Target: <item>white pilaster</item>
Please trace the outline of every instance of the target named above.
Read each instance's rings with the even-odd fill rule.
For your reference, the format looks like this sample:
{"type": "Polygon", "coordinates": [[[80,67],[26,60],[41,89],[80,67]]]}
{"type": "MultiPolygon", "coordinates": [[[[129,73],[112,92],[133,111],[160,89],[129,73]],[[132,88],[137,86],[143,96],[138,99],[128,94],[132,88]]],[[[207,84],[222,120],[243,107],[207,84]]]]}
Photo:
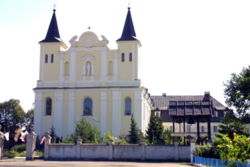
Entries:
{"type": "Polygon", "coordinates": [[[114,92],[113,90],[112,96],[113,94],[112,99],[112,135],[116,137],[119,137],[121,128],[121,92],[116,90],[114,92]]]}
{"type": "Polygon", "coordinates": [[[118,80],[118,74],[120,70],[118,68],[118,52],[117,55],[114,56],[114,69],[113,67],[114,80],[118,80]]]}
{"type": "Polygon", "coordinates": [[[73,133],[74,129],[74,122],[75,106],[75,92],[69,92],[68,99],[68,130],[67,134],[69,134],[73,133]]]}
{"type": "Polygon", "coordinates": [[[76,68],[77,70],[76,63],[76,53],[75,49],[73,49],[71,50],[70,63],[70,81],[75,81],[76,79],[76,68]]]}
{"type": "Polygon", "coordinates": [[[133,61],[132,68],[132,76],[133,78],[131,79],[138,79],[136,73],[137,71],[136,70],[137,66],[136,68],[137,60],[137,55],[135,53],[135,47],[133,44],[132,51],[132,63],[133,61]]]}
{"type": "Polygon", "coordinates": [[[40,67],[39,80],[42,80],[43,82],[44,78],[44,68],[45,62],[44,64],[45,58],[44,48],[41,44],[40,57],[40,67]]]}
{"type": "Polygon", "coordinates": [[[140,90],[138,90],[134,92],[134,117],[139,129],[141,129],[143,132],[143,129],[146,127],[143,127],[142,118],[142,93],[140,90]]]}
{"type": "Polygon", "coordinates": [[[63,109],[63,92],[56,92],[55,95],[55,107],[54,114],[55,112],[54,119],[54,125],[53,125],[55,129],[56,135],[60,137],[60,136],[64,135],[62,133],[62,125],[63,109]]]}
{"type": "Polygon", "coordinates": [[[107,48],[103,48],[101,52],[101,79],[102,81],[106,81],[107,79],[107,48]]]}
{"type": "Polygon", "coordinates": [[[37,135],[41,136],[43,135],[42,132],[42,118],[43,114],[42,113],[43,102],[42,97],[42,93],[40,93],[36,92],[35,95],[35,105],[34,120],[34,129],[37,135]]]}
{"type": "Polygon", "coordinates": [[[61,83],[64,79],[64,68],[63,55],[61,52],[59,55],[59,62],[60,62],[59,67],[60,71],[59,69],[59,80],[61,83]]]}
{"type": "Polygon", "coordinates": [[[105,136],[104,135],[107,129],[107,92],[101,92],[100,103],[100,116],[101,114],[100,122],[101,136],[105,136]]]}

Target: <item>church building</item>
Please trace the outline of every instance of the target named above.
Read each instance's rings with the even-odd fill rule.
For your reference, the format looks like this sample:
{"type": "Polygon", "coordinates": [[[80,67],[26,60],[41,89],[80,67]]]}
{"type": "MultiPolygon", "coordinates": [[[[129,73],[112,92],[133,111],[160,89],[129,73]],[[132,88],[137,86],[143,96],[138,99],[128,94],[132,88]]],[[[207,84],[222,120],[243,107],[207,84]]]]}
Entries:
{"type": "Polygon", "coordinates": [[[39,42],[40,46],[40,70],[39,77],[36,88],[34,88],[35,96],[35,131],[39,136],[43,135],[54,127],[57,136],[61,136],[65,137],[71,134],[74,130],[76,124],[82,118],[88,120],[99,129],[102,135],[107,131],[111,132],[113,136],[127,135],[130,125],[130,119],[132,113],[137,123],[138,128],[145,132],[149,121],[152,107],[152,102],[149,94],[146,88],[142,87],[138,74],[138,50],[140,46],[140,42],[137,38],[133,24],[130,8],[129,7],[121,37],[117,41],[117,49],[110,49],[108,46],[109,41],[103,35],[99,37],[93,32],[89,31],[85,32],[79,36],[73,36],[69,42],[71,46],[67,46],[60,38],[59,29],[56,18],[56,10],[54,10],[45,39],[39,42]]]}

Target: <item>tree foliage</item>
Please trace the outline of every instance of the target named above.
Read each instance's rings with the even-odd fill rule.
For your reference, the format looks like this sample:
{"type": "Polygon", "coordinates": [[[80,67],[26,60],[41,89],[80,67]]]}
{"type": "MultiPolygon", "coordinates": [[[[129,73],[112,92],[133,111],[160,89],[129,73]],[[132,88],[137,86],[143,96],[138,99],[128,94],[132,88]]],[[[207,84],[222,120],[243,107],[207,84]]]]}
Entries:
{"type": "Polygon", "coordinates": [[[1,131],[5,133],[10,131],[13,132],[18,128],[20,128],[24,125],[24,121],[25,113],[19,103],[20,103],[20,101],[15,99],[12,99],[3,103],[0,103],[0,119],[1,131]]]}
{"type": "Polygon", "coordinates": [[[225,161],[229,161],[230,160],[235,161],[239,161],[246,162],[246,160],[250,158],[250,139],[243,135],[237,135],[235,132],[233,135],[233,139],[230,138],[226,135],[222,135],[216,139],[215,143],[217,144],[217,148],[221,159],[225,161]]]}
{"type": "Polygon", "coordinates": [[[71,137],[70,137],[72,141],[76,142],[78,138],[82,139],[82,142],[85,143],[99,143],[101,139],[99,130],[88,121],[86,119],[82,118],[76,125],[75,130],[73,134],[71,134],[71,137]]]}
{"type": "Polygon", "coordinates": [[[150,118],[149,126],[147,131],[146,132],[147,135],[146,136],[147,139],[150,144],[165,144],[164,135],[163,136],[164,128],[162,122],[162,121],[159,117],[155,116],[152,115],[150,118]]]}
{"type": "Polygon", "coordinates": [[[226,103],[230,106],[231,106],[235,107],[239,117],[243,117],[250,109],[250,66],[247,68],[243,68],[243,70],[238,74],[234,73],[231,75],[231,79],[225,83],[226,88],[225,89],[226,103]]]}
{"type": "Polygon", "coordinates": [[[140,135],[139,130],[136,123],[134,118],[132,114],[131,116],[131,120],[129,133],[128,138],[129,143],[132,144],[136,144],[140,143],[141,139],[140,141],[140,135]]]}
{"type": "Polygon", "coordinates": [[[25,126],[27,131],[30,132],[34,131],[34,109],[30,109],[30,111],[29,109],[25,115],[24,120],[24,126],[25,126]]]}
{"type": "Polygon", "coordinates": [[[233,139],[234,135],[234,133],[241,135],[249,136],[248,135],[248,133],[246,128],[245,128],[243,123],[242,120],[241,120],[235,116],[235,113],[231,110],[227,110],[225,116],[222,121],[222,124],[220,125],[219,132],[220,134],[224,134],[228,136],[231,139],[233,139]]]}

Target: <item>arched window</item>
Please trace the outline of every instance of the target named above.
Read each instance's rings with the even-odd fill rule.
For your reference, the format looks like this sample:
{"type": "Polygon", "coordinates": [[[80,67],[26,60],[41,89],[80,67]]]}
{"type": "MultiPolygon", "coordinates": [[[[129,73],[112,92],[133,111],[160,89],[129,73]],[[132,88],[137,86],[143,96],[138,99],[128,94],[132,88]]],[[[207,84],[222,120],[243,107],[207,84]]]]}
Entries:
{"type": "Polygon", "coordinates": [[[55,55],[51,54],[51,63],[55,62],[54,61],[54,56],[55,55]]]}
{"type": "Polygon", "coordinates": [[[89,61],[87,61],[85,65],[85,75],[87,76],[91,76],[92,75],[92,71],[91,62],[89,61]]]}
{"type": "Polygon", "coordinates": [[[92,108],[93,110],[92,100],[90,98],[86,98],[84,101],[83,108],[83,115],[86,116],[92,115],[92,108]]]}
{"type": "Polygon", "coordinates": [[[48,55],[46,53],[45,58],[45,63],[48,63],[48,55]]]}
{"type": "Polygon", "coordinates": [[[69,76],[70,66],[68,61],[67,60],[64,64],[64,76],[69,76]]]}
{"type": "Polygon", "coordinates": [[[129,60],[131,63],[132,59],[132,53],[130,53],[129,56],[129,60]]]}
{"type": "Polygon", "coordinates": [[[110,61],[108,63],[108,75],[112,75],[113,73],[113,63],[114,62],[110,61]]]}
{"type": "Polygon", "coordinates": [[[132,111],[131,113],[132,109],[132,105],[131,102],[132,104],[131,98],[127,97],[125,100],[125,115],[131,115],[132,111]]]}
{"type": "Polygon", "coordinates": [[[46,97],[46,113],[44,114],[48,115],[51,115],[52,113],[52,99],[48,97],[47,99],[46,97]]]}
{"type": "Polygon", "coordinates": [[[124,62],[125,60],[125,54],[123,52],[121,55],[121,61],[124,62]]]}

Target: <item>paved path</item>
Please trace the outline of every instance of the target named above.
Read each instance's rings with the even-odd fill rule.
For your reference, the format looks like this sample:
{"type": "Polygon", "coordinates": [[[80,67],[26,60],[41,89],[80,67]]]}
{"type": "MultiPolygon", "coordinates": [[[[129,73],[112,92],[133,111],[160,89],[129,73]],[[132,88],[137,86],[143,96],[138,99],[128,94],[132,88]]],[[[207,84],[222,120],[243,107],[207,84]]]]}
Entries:
{"type": "Polygon", "coordinates": [[[0,160],[0,167],[189,167],[191,166],[179,163],[155,163],[135,162],[121,162],[101,161],[46,161],[40,160],[30,161],[26,161],[22,158],[23,159],[14,159],[0,160]]]}

